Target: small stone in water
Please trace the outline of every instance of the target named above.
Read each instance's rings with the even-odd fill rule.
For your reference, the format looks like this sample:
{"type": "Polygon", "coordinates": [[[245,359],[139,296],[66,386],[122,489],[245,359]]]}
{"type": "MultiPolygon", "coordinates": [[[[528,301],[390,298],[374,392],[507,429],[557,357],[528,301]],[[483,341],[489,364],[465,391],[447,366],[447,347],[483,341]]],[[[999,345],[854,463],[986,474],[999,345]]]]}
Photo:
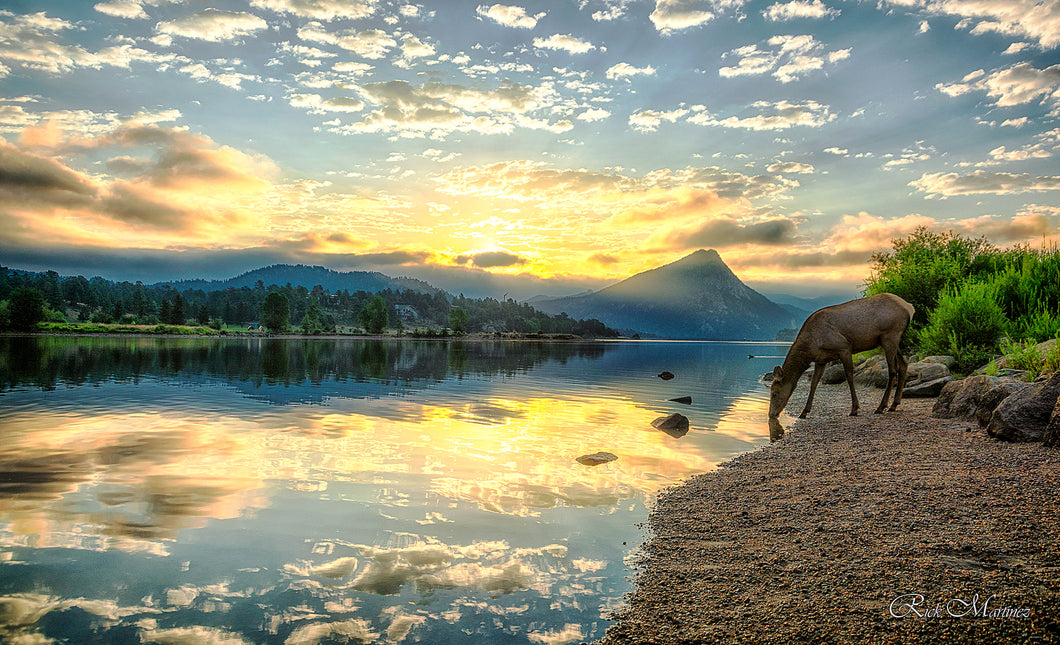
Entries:
{"type": "Polygon", "coordinates": [[[617,456],[608,452],[599,452],[591,454],[580,456],[576,460],[583,465],[594,466],[617,460],[617,456]]]}

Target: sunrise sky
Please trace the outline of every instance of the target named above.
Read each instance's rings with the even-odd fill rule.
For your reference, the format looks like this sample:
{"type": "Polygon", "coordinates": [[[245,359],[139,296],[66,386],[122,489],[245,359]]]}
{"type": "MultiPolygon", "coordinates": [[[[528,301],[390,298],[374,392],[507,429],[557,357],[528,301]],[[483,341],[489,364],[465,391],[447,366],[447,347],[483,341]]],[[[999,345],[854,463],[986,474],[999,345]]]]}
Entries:
{"type": "Polygon", "coordinates": [[[0,11],[0,263],[10,267],[150,282],[177,277],[225,278],[276,261],[413,276],[468,295],[562,295],[602,286],[702,248],[715,248],[742,279],[760,290],[796,293],[854,292],[868,274],[868,256],[919,225],[988,237],[997,244],[1056,241],[1060,206],[1060,2],[1024,0],[881,0],[878,4],[827,0],[564,0],[494,4],[456,0],[408,4],[383,0],[109,0],[97,2],[6,1],[0,11]]]}

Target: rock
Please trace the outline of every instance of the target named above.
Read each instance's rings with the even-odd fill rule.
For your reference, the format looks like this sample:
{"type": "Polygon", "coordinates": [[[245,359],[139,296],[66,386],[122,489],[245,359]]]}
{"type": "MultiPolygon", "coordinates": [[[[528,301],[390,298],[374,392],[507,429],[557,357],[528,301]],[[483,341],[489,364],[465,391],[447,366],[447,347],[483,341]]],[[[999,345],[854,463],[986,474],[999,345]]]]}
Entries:
{"type": "Polygon", "coordinates": [[[1029,386],[1006,398],[994,411],[987,428],[988,435],[1004,440],[1025,442],[1043,441],[1054,410],[1060,397],[1060,373],[1056,373],[1047,381],[1029,386]]]}
{"type": "Polygon", "coordinates": [[[670,380],[676,377],[674,374],[668,371],[664,371],[656,376],[664,380],[670,380]]]}
{"type": "Polygon", "coordinates": [[[846,380],[845,371],[841,363],[837,361],[828,364],[822,377],[822,382],[826,384],[835,384],[844,383],[846,380]]]}
{"type": "Polygon", "coordinates": [[[773,372],[767,372],[760,377],[760,381],[768,383],[774,379],[774,375],[773,372]]]}
{"type": "Polygon", "coordinates": [[[674,413],[666,417],[660,417],[654,420],[651,425],[673,437],[679,438],[685,435],[689,430],[689,422],[688,418],[678,413],[674,413]]]}
{"type": "Polygon", "coordinates": [[[914,386],[929,382],[938,380],[950,375],[949,369],[944,363],[921,361],[909,365],[907,373],[906,384],[907,387],[914,386]]]}
{"type": "Polygon", "coordinates": [[[1056,447],[1060,448],[1060,398],[1057,403],[1052,412],[1049,423],[1044,434],[1043,439],[1044,445],[1051,447],[1056,447]]]}
{"type": "Polygon", "coordinates": [[[1006,399],[1013,394],[1030,386],[1027,382],[1003,379],[997,386],[986,392],[980,401],[979,405],[975,413],[975,417],[980,427],[986,427],[989,423],[995,409],[1006,399]]]}
{"type": "Polygon", "coordinates": [[[977,420],[981,426],[987,425],[994,410],[1002,401],[1011,395],[1029,386],[1027,383],[1010,379],[984,375],[978,375],[945,384],[932,410],[932,416],[939,418],[957,418],[965,420],[977,420]]]}
{"type": "Polygon", "coordinates": [[[924,382],[922,381],[903,389],[903,397],[908,398],[929,398],[938,396],[946,384],[955,381],[954,377],[948,375],[931,381],[924,382]]]}
{"type": "Polygon", "coordinates": [[[954,356],[942,355],[940,356],[928,356],[921,359],[917,362],[926,363],[936,363],[944,365],[951,371],[956,365],[956,360],[954,356]]]}
{"type": "Polygon", "coordinates": [[[581,456],[575,459],[580,463],[587,466],[594,466],[617,460],[617,456],[608,452],[598,452],[591,454],[581,456]]]}
{"type": "Polygon", "coordinates": [[[882,354],[871,357],[856,368],[854,378],[856,384],[869,385],[880,388],[886,388],[888,380],[888,376],[886,359],[882,354]]]}
{"type": "Polygon", "coordinates": [[[684,404],[690,405],[692,402],[692,397],[688,396],[679,397],[670,399],[668,401],[684,404]]]}

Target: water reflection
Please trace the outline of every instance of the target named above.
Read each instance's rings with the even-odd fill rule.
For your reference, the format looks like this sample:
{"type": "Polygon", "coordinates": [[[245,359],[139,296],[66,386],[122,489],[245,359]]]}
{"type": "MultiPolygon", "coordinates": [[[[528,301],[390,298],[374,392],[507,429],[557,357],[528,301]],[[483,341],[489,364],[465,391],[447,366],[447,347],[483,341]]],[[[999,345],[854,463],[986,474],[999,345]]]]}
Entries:
{"type": "Polygon", "coordinates": [[[317,643],[330,641],[563,642],[600,637],[607,624],[601,617],[627,592],[626,563],[654,492],[763,442],[764,393],[740,346],[503,343],[4,338],[0,348],[0,641],[231,642],[317,643]],[[650,421],[679,407],[694,421],[679,439],[653,428],[650,421]],[[589,468],[575,461],[578,455],[612,452],[618,459],[589,468]],[[667,401],[690,391],[696,404],[667,401]],[[674,381],[655,378],[663,367],[674,371],[674,381]]]}
{"type": "Polygon", "coordinates": [[[769,436],[771,443],[783,438],[785,430],[778,420],[774,418],[769,418],[768,421],[769,436]]]}

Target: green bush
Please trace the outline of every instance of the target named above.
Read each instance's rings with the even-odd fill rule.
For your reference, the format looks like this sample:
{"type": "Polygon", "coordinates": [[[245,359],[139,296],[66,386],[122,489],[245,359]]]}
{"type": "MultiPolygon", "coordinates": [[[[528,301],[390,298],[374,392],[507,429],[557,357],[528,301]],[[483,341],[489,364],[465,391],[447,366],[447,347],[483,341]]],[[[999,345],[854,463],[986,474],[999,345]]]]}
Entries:
{"type": "Polygon", "coordinates": [[[985,363],[994,353],[1000,338],[1007,332],[1008,321],[995,299],[995,289],[991,284],[976,283],[965,285],[961,288],[948,290],[940,299],[937,307],[929,313],[927,323],[918,334],[918,342],[922,352],[928,354],[950,354],[957,360],[957,370],[965,373],[985,363]]]}
{"type": "Polygon", "coordinates": [[[1036,342],[1030,340],[1023,343],[1015,343],[1007,340],[1002,346],[1002,350],[1007,359],[1007,366],[1014,369],[1025,370],[1030,374],[1032,380],[1041,373],[1045,365],[1045,360],[1038,348],[1036,342]]]}

